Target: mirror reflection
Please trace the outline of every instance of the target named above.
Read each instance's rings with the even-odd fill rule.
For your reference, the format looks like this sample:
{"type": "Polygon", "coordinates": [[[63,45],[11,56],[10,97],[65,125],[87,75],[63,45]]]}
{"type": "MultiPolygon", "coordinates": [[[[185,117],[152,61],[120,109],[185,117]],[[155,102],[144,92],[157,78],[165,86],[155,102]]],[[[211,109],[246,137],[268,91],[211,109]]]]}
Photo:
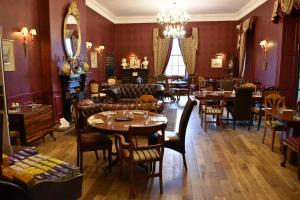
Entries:
{"type": "Polygon", "coordinates": [[[81,44],[81,36],[79,20],[79,12],[77,8],[77,7],[72,4],[69,9],[64,22],[64,32],[63,36],[65,48],[66,53],[69,59],[71,59],[79,56],[80,52],[81,44]]]}

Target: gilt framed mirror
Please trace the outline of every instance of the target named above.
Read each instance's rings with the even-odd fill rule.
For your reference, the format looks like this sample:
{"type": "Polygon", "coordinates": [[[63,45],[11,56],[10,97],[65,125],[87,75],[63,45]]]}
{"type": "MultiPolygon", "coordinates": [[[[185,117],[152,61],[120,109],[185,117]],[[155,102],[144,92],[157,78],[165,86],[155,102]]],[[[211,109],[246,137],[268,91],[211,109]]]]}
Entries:
{"type": "Polygon", "coordinates": [[[67,55],[68,58],[71,59],[78,57],[80,53],[81,47],[81,40],[80,19],[80,13],[77,6],[76,1],[72,2],[68,9],[68,11],[64,19],[63,36],[65,51],[67,55]]]}

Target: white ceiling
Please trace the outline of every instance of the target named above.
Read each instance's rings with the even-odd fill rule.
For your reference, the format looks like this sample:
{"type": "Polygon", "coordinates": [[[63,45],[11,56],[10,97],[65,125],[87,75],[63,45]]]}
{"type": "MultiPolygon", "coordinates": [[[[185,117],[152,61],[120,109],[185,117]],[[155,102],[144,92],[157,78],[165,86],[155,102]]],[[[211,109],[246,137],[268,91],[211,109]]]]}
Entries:
{"type": "MultiPolygon", "coordinates": [[[[170,5],[174,0],[87,0],[86,3],[89,7],[108,19],[114,23],[147,23],[156,22],[156,16],[159,11],[163,6],[170,5]]],[[[177,4],[183,6],[188,14],[190,15],[191,21],[223,21],[238,20],[260,5],[268,0],[177,0],[177,4]]]]}

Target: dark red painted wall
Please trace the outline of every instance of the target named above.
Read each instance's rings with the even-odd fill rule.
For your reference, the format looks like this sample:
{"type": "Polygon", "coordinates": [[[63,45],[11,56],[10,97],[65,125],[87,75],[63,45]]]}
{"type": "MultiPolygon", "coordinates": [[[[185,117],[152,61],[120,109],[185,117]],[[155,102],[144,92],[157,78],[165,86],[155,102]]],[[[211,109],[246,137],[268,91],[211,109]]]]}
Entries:
{"type": "Polygon", "coordinates": [[[93,46],[90,50],[87,50],[88,60],[89,58],[89,65],[90,63],[90,53],[91,51],[95,51],[95,48],[100,46],[101,45],[105,47],[105,51],[100,54],[99,52],[97,58],[98,63],[98,67],[96,68],[90,69],[88,73],[88,81],[91,80],[105,81],[106,77],[105,73],[105,55],[114,55],[114,24],[94,11],[88,7],[86,7],[86,22],[87,20],[86,27],[86,41],[91,42],[92,42],[93,46]]]}
{"type": "Polygon", "coordinates": [[[5,72],[6,87],[8,99],[12,101],[28,101],[32,100],[32,96],[41,94],[43,90],[42,83],[41,53],[40,45],[39,28],[38,1],[39,0],[17,0],[13,2],[5,0],[0,0],[0,23],[3,29],[3,38],[7,39],[14,40],[15,62],[16,67],[15,71],[9,72],[5,72]],[[19,31],[24,26],[28,27],[28,29],[33,28],[37,29],[37,36],[33,42],[29,36],[28,38],[27,55],[25,56],[23,45],[23,38],[19,31]]]}
{"type": "Polygon", "coordinates": [[[261,81],[263,86],[277,86],[280,74],[279,72],[282,37],[282,23],[275,24],[271,21],[271,17],[274,4],[274,0],[270,0],[265,3],[244,17],[243,19],[246,19],[250,17],[254,17],[255,21],[253,33],[253,42],[252,57],[248,58],[251,59],[249,73],[245,75],[251,79],[255,79],[261,81]],[[261,48],[259,44],[264,39],[268,41],[267,54],[267,69],[265,70],[263,66],[264,62],[264,52],[261,48]]]}
{"type": "MultiPolygon", "coordinates": [[[[219,69],[213,69],[210,67],[212,58],[214,57],[216,53],[223,53],[227,54],[236,52],[236,32],[235,27],[238,22],[193,22],[188,24],[187,29],[194,27],[198,27],[199,39],[199,45],[196,63],[196,74],[204,76],[208,78],[210,77],[215,78],[220,78],[224,76],[225,68],[219,69]]],[[[147,55],[149,62],[149,67],[151,76],[154,73],[153,68],[153,55],[152,34],[153,28],[160,28],[160,26],[156,24],[117,24],[115,30],[115,42],[116,62],[118,70],[120,76],[120,65],[122,57],[129,59],[130,55],[135,54],[140,59],[147,55]]]]}

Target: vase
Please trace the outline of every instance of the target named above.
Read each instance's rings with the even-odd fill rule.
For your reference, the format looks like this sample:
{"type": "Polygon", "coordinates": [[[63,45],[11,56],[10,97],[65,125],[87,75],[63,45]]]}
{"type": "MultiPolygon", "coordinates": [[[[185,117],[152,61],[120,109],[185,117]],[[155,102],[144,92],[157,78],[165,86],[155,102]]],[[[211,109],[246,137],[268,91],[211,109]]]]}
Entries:
{"type": "Polygon", "coordinates": [[[88,63],[84,62],[82,65],[82,68],[84,72],[88,72],[89,68],[89,67],[88,63]]]}
{"type": "Polygon", "coordinates": [[[69,63],[65,61],[62,67],[62,73],[65,74],[70,74],[71,72],[71,68],[69,63]]]}

